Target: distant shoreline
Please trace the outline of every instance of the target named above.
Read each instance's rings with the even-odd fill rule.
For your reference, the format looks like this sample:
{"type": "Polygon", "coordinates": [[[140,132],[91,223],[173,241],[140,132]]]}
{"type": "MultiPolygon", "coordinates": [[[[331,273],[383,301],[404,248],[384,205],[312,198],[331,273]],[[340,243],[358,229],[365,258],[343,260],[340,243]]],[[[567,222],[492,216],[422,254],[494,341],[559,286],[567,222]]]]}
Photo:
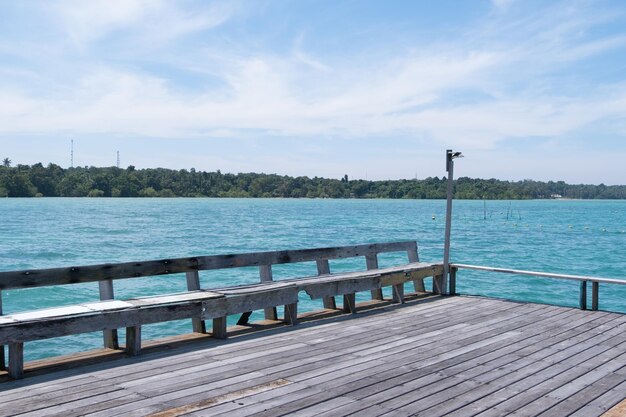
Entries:
{"type": "MultiPolygon", "coordinates": [[[[300,176],[293,177],[274,174],[244,173],[237,174],[191,170],[151,169],[140,169],[130,166],[125,169],[114,167],[81,167],[65,169],[55,164],[44,165],[39,163],[34,165],[0,166],[0,197],[122,197],[126,198],[149,197],[271,198],[304,198],[365,199],[397,199],[426,200],[446,198],[447,179],[443,176],[419,179],[382,180],[374,181],[351,179],[346,175],[338,179],[300,176]]],[[[569,184],[562,181],[543,182],[530,180],[514,181],[461,177],[455,180],[455,199],[482,200],[595,200],[599,199],[616,200],[626,199],[626,185],[607,185],[569,184]]]]}
{"type": "MultiPolygon", "coordinates": [[[[109,200],[171,200],[182,199],[199,200],[204,199],[227,200],[231,199],[250,200],[342,200],[365,201],[382,200],[401,201],[445,201],[445,198],[426,198],[422,199],[416,198],[388,198],[384,197],[342,198],[334,198],[282,197],[215,197],[199,196],[189,197],[185,196],[163,197],[97,197],[51,196],[47,197],[41,196],[36,197],[6,197],[0,198],[0,202],[3,199],[54,199],[109,200]]],[[[525,201],[551,201],[574,202],[580,202],[587,201],[591,202],[608,201],[626,201],[626,198],[603,199],[599,198],[593,199],[564,198],[558,199],[545,198],[525,199],[467,199],[454,197],[454,201],[473,201],[477,202],[484,201],[488,202],[525,201]]]]}

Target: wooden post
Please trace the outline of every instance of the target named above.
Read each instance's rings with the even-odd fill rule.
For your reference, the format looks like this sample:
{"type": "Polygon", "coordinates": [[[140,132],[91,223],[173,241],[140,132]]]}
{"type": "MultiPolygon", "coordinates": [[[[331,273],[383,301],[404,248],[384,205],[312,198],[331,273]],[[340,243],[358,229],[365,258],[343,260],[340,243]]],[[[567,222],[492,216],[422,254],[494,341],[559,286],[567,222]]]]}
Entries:
{"type": "MultiPolygon", "coordinates": [[[[5,370],[6,368],[5,349],[4,345],[0,345],[0,370],[5,370]]],[[[2,308],[2,290],[0,290],[0,315],[1,317],[3,313],[2,308]]]]}
{"type": "MultiPolygon", "coordinates": [[[[187,287],[189,291],[196,291],[202,289],[200,288],[199,271],[187,271],[186,274],[187,287]]],[[[206,326],[204,321],[199,318],[192,318],[192,324],[193,332],[198,333],[206,333],[206,326]]]]}
{"type": "MultiPolygon", "coordinates": [[[[119,349],[119,345],[118,334],[117,329],[108,329],[103,331],[103,340],[105,348],[114,349],[119,349]]],[[[100,300],[110,300],[114,299],[113,281],[109,279],[110,280],[105,280],[99,281],[99,288],[100,300]]]]}
{"type": "Polygon", "coordinates": [[[436,294],[443,294],[443,288],[445,284],[444,279],[444,275],[436,275],[438,276],[433,276],[433,293],[436,294]]]}
{"type": "Polygon", "coordinates": [[[22,378],[23,374],[23,343],[10,343],[9,346],[9,361],[8,372],[10,377],[14,379],[18,379],[22,378]]]}
{"type": "Polygon", "coordinates": [[[458,268],[454,267],[453,266],[450,270],[450,278],[449,283],[450,289],[449,294],[453,296],[457,295],[456,290],[456,279],[458,268]]]}
{"type": "Polygon", "coordinates": [[[586,310],[587,308],[587,281],[582,280],[584,281],[580,281],[580,297],[579,301],[580,309],[582,310],[586,310]]]}
{"type": "MultiPolygon", "coordinates": [[[[269,265],[259,265],[260,274],[260,278],[261,282],[266,282],[273,281],[273,277],[272,273],[271,264],[269,265]]],[[[275,307],[268,307],[264,309],[265,319],[268,320],[278,320],[277,312],[275,307]]]]}
{"type": "Polygon", "coordinates": [[[126,353],[130,356],[136,356],[140,354],[141,348],[141,326],[135,326],[131,327],[126,327],[126,353]]]}
{"type": "MultiPolygon", "coordinates": [[[[408,259],[410,263],[415,263],[419,262],[419,257],[417,248],[417,244],[416,246],[408,250],[407,251],[408,259]]],[[[425,288],[423,278],[419,279],[413,280],[414,287],[414,291],[417,292],[425,292],[425,288]]]]}
{"type": "Polygon", "coordinates": [[[291,325],[295,325],[298,323],[297,312],[297,303],[292,303],[294,304],[288,304],[284,306],[284,319],[285,323],[291,325]]]}
{"type": "MultiPolygon", "coordinates": [[[[367,270],[378,269],[378,262],[377,255],[378,254],[375,253],[366,255],[366,264],[367,270]]],[[[383,292],[381,288],[371,290],[371,296],[372,300],[383,300],[383,292]]]]}
{"type": "Polygon", "coordinates": [[[594,281],[593,283],[592,281],[592,309],[593,311],[597,311],[599,307],[599,282],[594,281]]]}
{"type": "Polygon", "coordinates": [[[227,317],[213,318],[212,333],[213,337],[219,339],[223,339],[227,338],[227,317]]]}
{"type": "Polygon", "coordinates": [[[401,283],[392,286],[392,302],[401,304],[404,303],[404,285],[405,284],[401,283]]]}
{"type": "MultiPolygon", "coordinates": [[[[330,268],[328,259],[320,259],[316,260],[318,275],[325,275],[330,274],[330,268]]],[[[325,309],[336,309],[336,302],[334,297],[331,296],[323,298],[323,305],[325,309]]]]}
{"type": "Polygon", "coordinates": [[[350,293],[352,294],[347,294],[343,295],[343,312],[346,313],[356,314],[355,295],[355,293],[350,293]]]}

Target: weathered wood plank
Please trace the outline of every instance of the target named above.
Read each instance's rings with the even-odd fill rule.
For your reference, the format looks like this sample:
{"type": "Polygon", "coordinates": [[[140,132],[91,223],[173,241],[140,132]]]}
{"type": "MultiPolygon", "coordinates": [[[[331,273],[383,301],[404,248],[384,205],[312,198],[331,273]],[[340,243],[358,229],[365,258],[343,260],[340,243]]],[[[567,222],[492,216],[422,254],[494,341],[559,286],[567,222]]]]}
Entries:
{"type": "Polygon", "coordinates": [[[172,274],[195,271],[290,263],[297,262],[315,261],[319,259],[334,259],[363,256],[373,253],[404,251],[407,247],[415,244],[415,242],[390,242],[338,247],[232,254],[133,262],[32,270],[0,272],[0,289],[24,288],[31,287],[69,284],[83,282],[93,282],[110,279],[121,279],[172,274]]]}
{"type": "MultiPolygon", "coordinates": [[[[161,362],[155,364],[155,359],[150,359],[150,363],[140,364],[137,366],[143,367],[147,370],[142,372],[134,371],[129,374],[122,374],[118,371],[119,376],[112,377],[108,371],[104,371],[103,377],[106,377],[112,383],[116,383],[123,380],[128,380],[142,377],[142,375],[148,375],[163,372],[170,372],[180,368],[184,367],[185,361],[179,360],[173,364],[165,362],[168,354],[165,352],[161,353],[152,353],[149,357],[165,357],[161,362]]],[[[359,330],[353,326],[345,326],[340,323],[331,323],[324,326],[319,330],[315,329],[316,334],[321,334],[321,329],[326,329],[329,336],[329,342],[324,342],[324,346],[332,350],[333,340],[337,343],[342,343],[335,338],[338,328],[342,328],[342,334],[349,334],[350,328],[353,328],[357,335],[352,338],[353,346],[357,344],[358,340],[366,336],[361,329],[359,330]]],[[[294,340],[296,343],[299,339],[294,331],[294,336],[284,335],[281,333],[280,337],[276,338],[262,339],[256,339],[246,342],[236,342],[239,344],[243,344],[250,347],[252,351],[256,352],[263,349],[263,345],[267,346],[274,339],[277,346],[284,345],[286,340],[294,340]]],[[[446,308],[446,305],[457,304],[463,304],[463,299],[449,300],[443,300],[435,306],[425,306],[427,305],[413,306],[419,310],[428,308],[431,311],[435,311],[440,308],[446,308]]],[[[189,358],[189,362],[193,361],[193,357],[205,363],[206,354],[199,352],[190,352],[184,357],[189,358]]],[[[238,348],[237,352],[231,352],[227,356],[232,357],[236,360],[239,359],[241,348],[238,348]]],[[[378,321],[385,321],[384,319],[370,316],[368,323],[372,323],[378,321]]],[[[231,348],[227,345],[222,348],[216,346],[213,350],[219,351],[231,348]]],[[[302,361],[294,357],[294,366],[302,361]]],[[[262,363],[271,366],[272,361],[263,361],[262,363]]],[[[212,365],[202,365],[205,366],[214,366],[212,365]]],[[[373,334],[371,331],[367,334],[373,334]]],[[[381,332],[385,333],[386,329],[381,332]]],[[[272,369],[278,369],[278,367],[272,369]]]]}
{"type": "Polygon", "coordinates": [[[451,415],[465,416],[468,408],[460,408],[459,405],[470,404],[480,398],[480,404],[474,405],[470,409],[474,412],[482,411],[481,416],[495,416],[504,415],[514,411],[538,396],[557,389],[567,382],[589,371],[576,365],[586,360],[591,356],[605,360],[609,357],[615,356],[615,353],[602,353],[596,356],[594,353],[588,352],[578,344],[568,347],[569,354],[561,361],[553,364],[535,360],[528,361],[524,367],[507,372],[501,372],[495,375],[485,375],[485,379],[479,381],[481,386],[456,398],[461,403],[455,407],[438,407],[436,412],[449,412],[457,408],[451,415]]]}
{"type": "MultiPolygon", "coordinates": [[[[142,415],[181,409],[189,404],[197,415],[277,415],[286,414],[326,416],[353,413],[364,416],[388,413],[399,416],[417,413],[441,415],[465,404],[479,404],[493,392],[502,389],[516,390],[520,395],[543,383],[555,395],[544,404],[562,403],[568,411],[579,405],[567,401],[583,401],[571,393],[587,389],[592,395],[603,396],[599,377],[626,363],[624,326],[626,317],[618,314],[463,297],[450,297],[424,303],[409,301],[401,306],[390,306],[352,318],[338,317],[327,324],[303,323],[292,330],[286,327],[254,335],[217,342],[172,357],[166,352],[148,353],[142,358],[129,358],[113,373],[108,365],[84,368],[95,379],[80,387],[69,402],[62,403],[63,379],[52,380],[58,388],[46,392],[47,396],[34,408],[25,405],[23,411],[43,414],[82,413],[69,410],[73,401],[80,406],[78,410],[87,410],[92,396],[95,415],[142,415]],[[292,383],[255,394],[253,388],[283,378],[292,383]],[[534,376],[547,367],[554,369],[541,380],[534,376]],[[579,376],[559,377],[576,368],[579,376]],[[233,393],[238,401],[220,402],[233,393]],[[511,382],[530,376],[518,387],[511,382]],[[123,394],[135,395],[132,401],[123,394]],[[600,367],[600,372],[589,374],[600,367]]],[[[10,392],[11,403],[27,397],[33,385],[16,385],[10,392]]],[[[532,391],[528,401],[535,401],[545,394],[543,389],[532,391]]],[[[626,375],[615,371],[613,377],[617,388],[626,375]]],[[[468,407],[463,415],[476,414],[468,407]]]]}
{"type": "Polygon", "coordinates": [[[209,319],[213,314],[217,317],[226,315],[226,304],[223,298],[206,299],[208,300],[152,306],[144,305],[139,308],[116,310],[101,312],[86,312],[78,315],[56,316],[49,318],[35,319],[9,325],[0,325],[0,340],[10,343],[45,339],[73,334],[85,333],[113,328],[119,328],[188,318],[199,316],[209,319]]]}
{"type": "MultiPolygon", "coordinates": [[[[224,299],[226,315],[230,315],[253,311],[263,309],[269,306],[276,306],[296,303],[298,299],[298,288],[294,285],[290,284],[276,283],[281,286],[275,290],[270,287],[266,290],[262,291],[251,291],[247,293],[229,295],[224,299]]],[[[205,315],[214,316],[214,307],[212,302],[206,308],[205,315]]]]}
{"type": "MultiPolygon", "coordinates": [[[[378,377],[382,376],[382,374],[378,371],[376,367],[374,367],[371,369],[374,374],[378,377]]],[[[329,385],[331,386],[323,385],[331,390],[334,390],[334,384],[332,383],[329,385]]],[[[332,413],[329,413],[329,415],[344,415],[343,413],[339,414],[338,414],[335,409],[332,413]]],[[[362,404],[364,399],[361,399],[359,401],[352,404],[362,404]]],[[[340,378],[329,378],[334,381],[340,380],[339,381],[343,380],[340,378]]],[[[309,381],[314,384],[318,382],[317,381],[309,380],[309,381]]],[[[414,377],[415,373],[414,371],[409,374],[414,377]]],[[[399,381],[398,384],[402,384],[402,381],[399,381]]],[[[423,375],[422,371],[421,373],[420,371],[419,375],[423,375]]],[[[385,398],[388,395],[390,394],[385,394],[385,398]]],[[[314,400],[310,400],[311,403],[314,400]]],[[[363,415],[360,412],[359,415],[363,415]]],[[[396,371],[395,371],[396,374],[398,372],[396,371]]],[[[402,414],[398,414],[396,415],[400,415],[402,414]]],[[[390,373],[392,374],[395,372],[390,373]]],[[[350,410],[353,411],[355,410],[350,410]]]]}
{"type": "MultiPolygon", "coordinates": [[[[400,384],[404,381],[399,381],[399,385],[400,384]]],[[[373,369],[373,371],[376,371],[376,369],[373,369]]],[[[410,374],[412,375],[415,373],[410,374]]],[[[421,371],[420,374],[421,376],[421,371]]],[[[405,380],[404,382],[406,382],[405,380]]]]}

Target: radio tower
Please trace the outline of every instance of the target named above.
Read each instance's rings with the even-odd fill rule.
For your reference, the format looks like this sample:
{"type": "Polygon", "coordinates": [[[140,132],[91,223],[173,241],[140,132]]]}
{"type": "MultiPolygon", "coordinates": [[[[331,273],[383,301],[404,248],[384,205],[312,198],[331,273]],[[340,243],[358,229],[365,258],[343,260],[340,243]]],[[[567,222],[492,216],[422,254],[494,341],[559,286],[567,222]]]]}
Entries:
{"type": "Polygon", "coordinates": [[[119,151],[117,151],[117,163],[116,165],[119,170],[120,167],[120,160],[119,151]]]}
{"type": "Polygon", "coordinates": [[[73,144],[74,142],[72,138],[71,143],[71,165],[72,169],[74,166],[73,161],[74,151],[73,144]]]}

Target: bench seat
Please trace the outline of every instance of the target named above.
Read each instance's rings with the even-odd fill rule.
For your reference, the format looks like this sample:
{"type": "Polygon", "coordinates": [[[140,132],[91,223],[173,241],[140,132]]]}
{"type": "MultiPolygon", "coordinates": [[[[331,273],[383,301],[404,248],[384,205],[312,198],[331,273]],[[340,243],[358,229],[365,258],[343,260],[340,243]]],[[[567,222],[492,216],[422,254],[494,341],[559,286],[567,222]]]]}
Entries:
{"type": "Polygon", "coordinates": [[[203,321],[213,318],[213,335],[219,338],[226,337],[226,319],[228,315],[243,314],[240,324],[246,324],[251,311],[273,308],[281,305],[285,306],[285,322],[292,325],[297,323],[297,311],[298,295],[302,290],[312,299],[344,295],[344,311],[356,312],[354,293],[378,289],[388,286],[393,286],[394,301],[403,303],[403,284],[409,281],[417,281],[429,276],[435,277],[443,274],[442,264],[415,262],[406,265],[353,272],[323,274],[318,276],[265,282],[255,284],[138,298],[123,300],[109,300],[17,313],[0,317],[0,345],[9,345],[9,374],[18,379],[23,373],[23,342],[89,332],[127,328],[126,349],[130,355],[138,354],[141,342],[141,325],[190,318],[203,321]]]}

